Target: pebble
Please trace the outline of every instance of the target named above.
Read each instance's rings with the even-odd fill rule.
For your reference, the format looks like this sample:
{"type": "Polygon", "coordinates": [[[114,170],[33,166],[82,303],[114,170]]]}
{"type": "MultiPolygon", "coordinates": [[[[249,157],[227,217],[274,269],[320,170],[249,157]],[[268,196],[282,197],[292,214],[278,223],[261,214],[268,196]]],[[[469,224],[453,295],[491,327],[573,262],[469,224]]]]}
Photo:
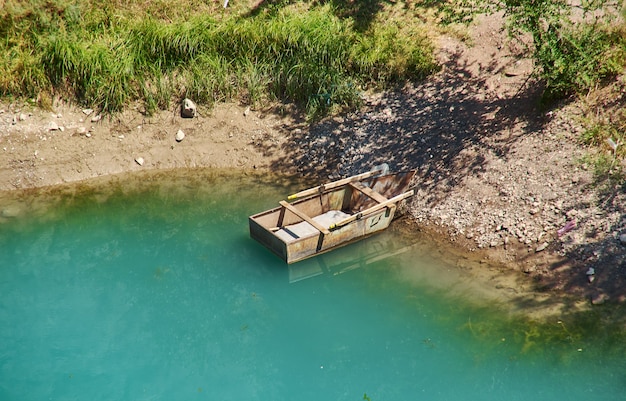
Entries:
{"type": "Polygon", "coordinates": [[[626,245],[626,233],[624,233],[619,236],[619,240],[621,244],[626,245]]]}
{"type": "Polygon", "coordinates": [[[196,105],[191,99],[185,98],[182,103],[181,112],[181,116],[184,118],[192,118],[196,116],[197,114],[197,107],[196,105]]]}
{"type": "Polygon", "coordinates": [[[185,135],[183,131],[182,130],[178,130],[178,132],[176,134],[175,138],[177,142],[181,142],[185,137],[185,135]]]}
{"type": "Polygon", "coordinates": [[[142,157],[137,157],[135,160],[138,165],[143,166],[144,162],[144,158],[142,157]]]}
{"type": "Polygon", "coordinates": [[[101,120],[102,119],[102,115],[100,114],[97,115],[91,118],[91,122],[97,122],[101,120]]]}
{"type": "Polygon", "coordinates": [[[544,242],[536,248],[536,252],[540,252],[545,250],[548,246],[549,245],[548,242],[544,242]]]}
{"type": "Polygon", "coordinates": [[[59,127],[57,123],[53,121],[50,121],[47,126],[47,129],[50,131],[54,131],[59,130],[59,127]]]}

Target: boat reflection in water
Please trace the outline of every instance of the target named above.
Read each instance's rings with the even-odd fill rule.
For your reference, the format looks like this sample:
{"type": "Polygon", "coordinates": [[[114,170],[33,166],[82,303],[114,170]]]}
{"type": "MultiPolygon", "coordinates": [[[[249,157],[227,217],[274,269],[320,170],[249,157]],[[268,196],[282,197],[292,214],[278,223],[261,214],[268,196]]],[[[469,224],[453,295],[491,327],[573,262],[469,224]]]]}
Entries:
{"type": "Polygon", "coordinates": [[[380,234],[331,252],[322,254],[297,263],[288,265],[289,275],[289,282],[293,283],[324,274],[333,276],[342,274],[393,257],[397,256],[414,249],[419,246],[419,243],[411,243],[399,240],[398,235],[391,232],[386,232],[380,234]]]}

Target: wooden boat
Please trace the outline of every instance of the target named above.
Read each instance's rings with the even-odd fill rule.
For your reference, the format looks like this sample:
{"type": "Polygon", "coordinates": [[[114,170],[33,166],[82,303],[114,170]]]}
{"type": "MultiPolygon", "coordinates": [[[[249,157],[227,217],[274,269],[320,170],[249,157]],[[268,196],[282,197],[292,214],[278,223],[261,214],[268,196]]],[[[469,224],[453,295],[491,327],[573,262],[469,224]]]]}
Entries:
{"type": "Polygon", "coordinates": [[[387,228],[393,219],[399,202],[413,195],[414,190],[407,190],[416,171],[387,174],[378,169],[368,172],[322,185],[302,191],[287,197],[294,202],[280,201],[279,207],[259,213],[249,217],[250,236],[265,246],[289,264],[317,255],[362,239],[387,228]]]}

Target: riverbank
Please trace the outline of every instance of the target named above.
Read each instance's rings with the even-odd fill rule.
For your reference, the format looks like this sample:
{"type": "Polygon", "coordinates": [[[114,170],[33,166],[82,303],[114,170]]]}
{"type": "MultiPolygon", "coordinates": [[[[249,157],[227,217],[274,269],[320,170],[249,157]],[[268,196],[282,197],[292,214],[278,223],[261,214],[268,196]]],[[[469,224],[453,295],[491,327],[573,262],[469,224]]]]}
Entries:
{"type": "Polygon", "coordinates": [[[530,80],[532,61],[519,57],[516,47],[507,41],[501,20],[495,16],[479,22],[468,35],[472,39],[458,40],[462,35],[440,37],[440,60],[443,70],[420,85],[411,85],[381,94],[364,94],[365,106],[358,112],[308,125],[297,113],[279,106],[257,111],[236,104],[223,104],[209,110],[201,107],[196,118],[182,118],[178,108],[147,117],[139,105],[113,117],[58,102],[50,112],[24,104],[0,104],[0,190],[40,187],[130,171],[184,167],[228,167],[295,174],[326,180],[357,173],[386,161],[394,170],[413,168],[419,170],[418,193],[407,207],[417,229],[436,235],[463,251],[527,274],[534,290],[545,293],[568,294],[596,304],[626,300],[626,245],[619,240],[626,230],[626,195],[621,187],[602,190],[594,186],[593,166],[586,161],[590,151],[578,143],[582,128],[580,105],[573,103],[543,113],[535,108],[537,95],[530,80]],[[179,130],[185,137],[177,141],[179,130]]]}

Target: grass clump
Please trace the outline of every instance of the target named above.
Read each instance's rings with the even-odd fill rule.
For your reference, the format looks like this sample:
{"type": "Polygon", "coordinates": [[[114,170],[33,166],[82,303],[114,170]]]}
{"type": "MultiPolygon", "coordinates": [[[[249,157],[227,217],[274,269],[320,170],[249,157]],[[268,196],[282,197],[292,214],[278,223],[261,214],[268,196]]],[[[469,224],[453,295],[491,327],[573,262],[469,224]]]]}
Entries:
{"type": "Polygon", "coordinates": [[[0,96],[37,98],[41,92],[62,94],[83,104],[113,112],[121,110],[132,100],[144,101],[148,112],[166,108],[173,102],[185,96],[209,104],[227,99],[253,104],[272,98],[305,105],[311,117],[338,108],[359,105],[359,91],[368,86],[384,87],[392,82],[422,78],[436,69],[432,47],[424,34],[376,24],[366,31],[356,30],[351,20],[338,17],[330,5],[301,5],[278,8],[268,13],[228,14],[206,5],[191,13],[176,11],[166,2],[105,2],[96,0],[71,2],[62,0],[24,2],[10,0],[0,13],[0,31],[6,38],[0,45],[0,96]]]}

